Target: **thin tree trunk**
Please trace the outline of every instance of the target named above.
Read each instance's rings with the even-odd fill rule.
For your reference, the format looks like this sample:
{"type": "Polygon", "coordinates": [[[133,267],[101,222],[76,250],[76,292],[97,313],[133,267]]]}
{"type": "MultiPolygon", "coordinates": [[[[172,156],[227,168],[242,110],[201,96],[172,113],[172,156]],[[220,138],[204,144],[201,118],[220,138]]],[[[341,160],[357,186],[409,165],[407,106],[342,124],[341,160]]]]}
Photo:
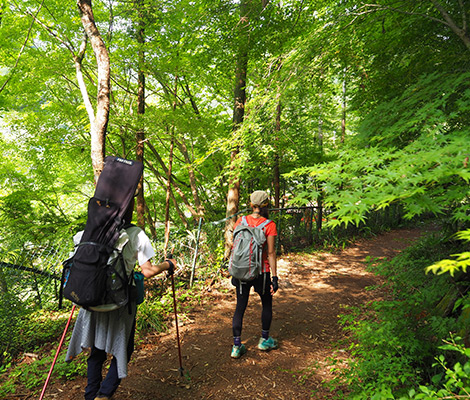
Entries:
{"type": "MultiPolygon", "coordinates": [[[[323,156],[323,114],[322,101],[323,99],[322,90],[320,87],[319,100],[319,112],[318,131],[317,135],[318,144],[322,160],[323,156]]],[[[321,193],[321,186],[319,183],[319,188],[320,194],[317,200],[317,230],[319,233],[322,228],[323,210],[323,205],[321,193]]]]}
{"type": "MultiPolygon", "coordinates": [[[[191,213],[194,218],[198,218],[198,213],[196,211],[188,200],[184,193],[180,188],[175,181],[172,175],[172,187],[178,194],[185,205],[191,213]]],[[[157,151],[153,145],[148,141],[145,142],[150,149],[159,163],[165,175],[168,176],[168,169],[157,151]]],[[[146,161],[146,165],[151,169],[155,176],[159,176],[159,174],[155,167],[148,161],[146,161]]],[[[184,220],[182,221],[186,224],[184,220]]]]}
{"type": "Polygon", "coordinates": [[[183,137],[182,140],[177,142],[179,148],[185,160],[188,169],[189,181],[194,202],[197,212],[198,217],[204,216],[204,208],[201,202],[199,197],[195,174],[194,168],[193,168],[190,156],[183,137]]]}
{"type": "Polygon", "coordinates": [[[165,227],[164,250],[164,254],[166,255],[168,247],[170,236],[170,217],[169,213],[170,205],[171,181],[172,183],[171,176],[172,171],[173,159],[174,141],[172,136],[170,147],[168,174],[166,193],[165,212],[165,227]]]}
{"type": "Polygon", "coordinates": [[[149,226],[150,231],[152,239],[157,239],[157,234],[156,232],[154,219],[152,217],[150,213],[150,211],[146,203],[144,203],[145,210],[145,214],[144,214],[149,226]]]}
{"type": "Polygon", "coordinates": [[[280,163],[279,144],[278,146],[279,138],[279,134],[281,127],[281,113],[282,109],[280,100],[280,96],[278,93],[278,103],[276,109],[275,134],[274,140],[275,140],[274,168],[273,172],[274,188],[275,195],[274,198],[274,204],[275,208],[280,208],[280,194],[281,190],[280,185],[280,163]]]}
{"type": "MultiPolygon", "coordinates": [[[[137,31],[138,53],[138,84],[137,109],[139,124],[139,129],[136,133],[136,140],[137,144],[136,151],[136,159],[143,163],[144,159],[144,148],[145,136],[144,125],[145,103],[145,84],[144,65],[145,61],[144,44],[145,41],[144,36],[144,27],[142,6],[143,8],[142,0],[139,0],[137,6],[139,10],[139,26],[137,31]]],[[[137,225],[143,229],[145,226],[145,211],[144,188],[144,184],[143,173],[138,184],[137,207],[137,225]]]]}
{"type": "MultiPolygon", "coordinates": [[[[232,120],[233,126],[233,131],[237,131],[244,119],[245,106],[246,100],[246,83],[248,59],[249,37],[249,18],[250,0],[241,0],[240,5],[240,21],[238,25],[239,33],[239,46],[236,63],[233,116],[232,120]]],[[[232,149],[231,153],[229,181],[227,199],[226,216],[230,217],[238,212],[240,192],[240,181],[238,167],[236,167],[239,151],[239,145],[237,142],[232,149]]],[[[234,222],[234,217],[227,220],[225,228],[225,258],[228,258],[232,245],[233,238],[232,237],[234,222]]]]}
{"type": "Polygon", "coordinates": [[[85,55],[88,38],[85,32],[83,36],[82,42],[80,46],[79,53],[76,55],[74,55],[74,61],[76,72],[76,77],[88,116],[91,127],[94,123],[95,118],[93,106],[90,100],[84,79],[82,69],[82,62],[85,55]]]}
{"type": "Polygon", "coordinates": [[[8,292],[8,287],[4,273],[2,268],[0,268],[0,294],[7,294],[8,292]]]}
{"type": "Polygon", "coordinates": [[[110,64],[108,52],[95,23],[91,0],[78,0],[77,4],[80,11],[82,24],[89,39],[94,52],[97,64],[98,77],[97,100],[97,106],[95,118],[91,126],[91,157],[95,180],[97,180],[103,168],[103,164],[105,153],[105,140],[107,127],[109,118],[110,96],[110,64]]]}
{"type": "Polygon", "coordinates": [[[344,143],[345,139],[346,127],[346,70],[345,68],[343,76],[342,91],[342,110],[341,129],[341,143],[344,143]]]}
{"type": "MultiPolygon", "coordinates": [[[[179,216],[185,228],[189,229],[189,224],[183,212],[179,206],[179,204],[174,195],[172,190],[170,192],[170,196],[172,200],[175,210],[179,216]]],[[[145,161],[146,166],[151,170],[158,181],[161,185],[166,187],[167,183],[167,178],[162,175],[154,166],[150,161],[146,160],[145,161]]],[[[176,192],[182,197],[182,193],[178,190],[180,189],[175,185],[174,179],[172,179],[172,185],[176,192]]],[[[191,211],[196,219],[196,214],[193,208],[191,211]]],[[[182,203],[189,207],[185,202],[182,203]]]]}

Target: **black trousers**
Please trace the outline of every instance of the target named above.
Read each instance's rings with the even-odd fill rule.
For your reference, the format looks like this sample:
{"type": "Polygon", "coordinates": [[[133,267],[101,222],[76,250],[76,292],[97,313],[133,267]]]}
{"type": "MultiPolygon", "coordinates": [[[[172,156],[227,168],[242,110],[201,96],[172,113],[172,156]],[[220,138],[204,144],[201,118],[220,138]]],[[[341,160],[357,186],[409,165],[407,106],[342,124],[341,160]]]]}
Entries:
{"type": "Polygon", "coordinates": [[[271,280],[270,273],[264,273],[254,280],[246,283],[241,283],[238,279],[232,278],[232,283],[236,288],[237,303],[233,317],[232,325],[233,337],[241,336],[243,323],[243,319],[248,303],[251,287],[253,287],[255,291],[260,297],[262,304],[261,321],[263,330],[269,331],[272,320],[272,296],[270,291],[271,285],[271,280]]]}
{"type": "MultiPolygon", "coordinates": [[[[98,349],[93,346],[91,350],[91,353],[87,360],[87,385],[85,389],[85,400],[94,400],[96,396],[100,395],[102,396],[111,397],[117,389],[121,381],[118,377],[116,357],[113,357],[108,371],[103,381],[102,372],[102,367],[107,358],[107,354],[105,350],[98,349]]],[[[127,347],[127,361],[129,362],[134,349],[135,321],[134,321],[127,347]]]]}

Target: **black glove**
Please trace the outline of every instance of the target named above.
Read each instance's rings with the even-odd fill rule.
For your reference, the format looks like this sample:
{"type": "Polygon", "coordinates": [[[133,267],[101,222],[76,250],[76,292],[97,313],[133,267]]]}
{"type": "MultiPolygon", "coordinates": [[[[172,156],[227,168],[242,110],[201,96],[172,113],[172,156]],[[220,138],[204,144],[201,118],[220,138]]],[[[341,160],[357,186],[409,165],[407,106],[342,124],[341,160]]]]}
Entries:
{"type": "Polygon", "coordinates": [[[168,258],[164,261],[168,262],[169,265],[169,269],[167,271],[167,276],[172,276],[174,275],[175,267],[172,261],[170,261],[170,258],[173,258],[173,256],[172,254],[168,254],[167,257],[168,258]]]}
{"type": "Polygon", "coordinates": [[[271,284],[274,292],[277,292],[278,288],[279,288],[278,283],[278,277],[273,275],[271,284]]]}

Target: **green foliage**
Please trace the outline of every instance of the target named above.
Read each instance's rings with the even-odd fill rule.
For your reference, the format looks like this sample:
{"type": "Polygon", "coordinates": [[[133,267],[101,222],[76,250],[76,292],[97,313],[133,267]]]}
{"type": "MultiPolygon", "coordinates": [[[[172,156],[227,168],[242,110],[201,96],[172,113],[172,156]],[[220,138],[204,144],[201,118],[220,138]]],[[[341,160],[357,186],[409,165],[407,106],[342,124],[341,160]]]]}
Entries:
{"type": "MultiPolygon", "coordinates": [[[[138,334],[143,335],[151,331],[161,332],[165,331],[169,320],[173,319],[174,313],[174,306],[173,295],[171,286],[167,281],[167,286],[163,293],[157,295],[150,293],[142,304],[138,305],[136,326],[138,334]]],[[[186,313],[193,308],[195,304],[199,303],[202,295],[198,286],[193,289],[187,287],[185,283],[181,281],[175,281],[175,295],[178,315],[178,319],[182,321],[186,318],[186,313]]]]}
{"type": "MultiPolygon", "coordinates": [[[[452,277],[457,273],[462,272],[467,273],[467,268],[470,264],[470,252],[465,252],[453,255],[454,259],[447,259],[441,260],[434,264],[426,268],[426,272],[431,272],[435,274],[440,274],[449,273],[452,277]]],[[[470,242],[470,229],[465,231],[459,232],[456,235],[457,238],[470,242]]]]}
{"type": "MultiPolygon", "coordinates": [[[[17,392],[21,386],[31,390],[41,387],[44,383],[56,353],[61,335],[65,327],[69,312],[60,313],[48,311],[40,311],[32,313],[26,310],[21,310],[16,313],[15,318],[7,320],[8,326],[0,326],[1,343],[7,345],[3,354],[0,370],[2,374],[0,381],[0,396],[5,397],[17,392]],[[38,354],[39,358],[34,358],[28,361],[28,357],[24,353],[38,354]]],[[[66,346],[61,348],[54,370],[54,379],[70,379],[78,375],[86,376],[86,359],[84,355],[80,355],[74,362],[70,363],[65,362],[66,346]]],[[[71,331],[68,335],[70,338],[71,331]]]]}
{"type": "MultiPolygon", "coordinates": [[[[2,309],[0,314],[5,317],[0,321],[0,340],[1,346],[0,350],[3,355],[1,365],[5,364],[10,358],[10,356],[15,357],[22,352],[31,352],[40,346],[44,344],[55,340],[63,330],[68,316],[67,313],[59,313],[51,311],[41,310],[34,312],[22,308],[19,302],[16,307],[8,307],[9,311],[2,309]]],[[[9,306],[13,305],[10,302],[9,306]]]]}
{"type": "Polygon", "coordinates": [[[448,362],[443,354],[436,356],[436,361],[434,365],[441,370],[431,378],[432,384],[424,385],[409,390],[408,393],[398,397],[391,396],[390,399],[397,399],[401,400],[416,399],[429,400],[470,398],[470,349],[463,346],[460,342],[460,338],[451,337],[449,340],[444,340],[445,344],[439,347],[443,351],[456,353],[461,360],[454,363],[452,368],[448,367],[448,362]]]}
{"type": "MultiPolygon", "coordinates": [[[[465,166],[466,155],[465,150],[469,132],[466,124],[462,124],[470,102],[469,91],[459,91],[464,84],[460,75],[425,76],[387,106],[396,109],[396,113],[384,112],[386,105],[369,116],[376,124],[365,124],[373,133],[367,139],[367,147],[362,143],[353,143],[342,152],[335,161],[293,171],[285,176],[293,178],[299,175],[309,177],[312,193],[319,193],[314,187],[321,182],[324,205],[334,210],[329,223],[334,225],[365,222],[368,211],[384,209],[395,203],[402,203],[407,219],[428,213],[443,215],[460,224],[470,223],[468,212],[468,185],[470,173],[465,166]],[[448,85],[448,94],[443,98],[452,104],[441,104],[442,97],[431,103],[427,101],[428,95],[422,93],[433,88],[435,92],[442,90],[442,85],[448,85]],[[381,144],[388,136],[402,138],[403,142],[381,144]],[[406,110],[411,110],[418,120],[410,122],[408,117],[404,117],[406,110]],[[391,117],[397,118],[395,122],[390,121],[391,117]],[[413,140],[408,139],[411,133],[413,140]]],[[[306,191],[297,194],[294,202],[301,203],[310,194],[306,191]]]]}
{"type": "MultiPolygon", "coordinates": [[[[21,387],[35,391],[43,387],[54,359],[57,347],[55,345],[51,353],[39,359],[34,359],[29,362],[25,361],[21,363],[9,368],[8,376],[4,379],[0,381],[0,396],[6,397],[19,391],[21,387]]],[[[87,367],[86,360],[86,356],[83,352],[79,355],[71,362],[66,362],[65,359],[66,348],[62,348],[54,366],[54,373],[52,377],[52,382],[58,380],[65,380],[69,381],[78,376],[86,376],[86,371],[87,367]]]]}
{"type": "Polygon", "coordinates": [[[384,299],[370,303],[361,308],[351,309],[341,316],[341,323],[349,334],[350,342],[349,349],[351,356],[347,370],[336,369],[340,380],[351,388],[354,394],[352,398],[363,399],[382,398],[397,399],[406,394],[409,388],[416,388],[418,384],[429,382],[429,376],[438,375],[437,365],[433,365],[432,360],[438,352],[441,341],[448,337],[449,333],[457,332],[466,327],[466,322],[459,318],[458,310],[447,313],[440,312],[439,304],[445,293],[454,290],[454,284],[445,276],[426,275],[424,269],[430,263],[449,253],[448,243],[438,235],[431,235],[406,250],[390,261],[380,262],[376,260],[370,260],[369,268],[386,279],[380,289],[384,294],[384,299]]]}
{"type": "Polygon", "coordinates": [[[166,328],[166,324],[165,322],[171,310],[170,304],[167,297],[166,300],[162,302],[157,299],[153,299],[151,300],[147,299],[141,304],[138,307],[136,322],[136,330],[139,335],[148,333],[150,331],[163,332],[166,328]]]}

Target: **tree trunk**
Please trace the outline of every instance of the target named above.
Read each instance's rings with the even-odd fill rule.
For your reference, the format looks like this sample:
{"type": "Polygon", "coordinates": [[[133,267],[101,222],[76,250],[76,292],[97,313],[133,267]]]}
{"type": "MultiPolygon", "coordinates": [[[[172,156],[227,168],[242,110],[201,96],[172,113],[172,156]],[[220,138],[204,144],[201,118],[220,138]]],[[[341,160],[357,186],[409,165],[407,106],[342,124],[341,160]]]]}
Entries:
{"type": "Polygon", "coordinates": [[[89,39],[94,52],[97,64],[98,77],[97,100],[97,106],[95,118],[91,126],[91,157],[95,180],[97,180],[103,168],[103,164],[105,153],[105,144],[106,132],[109,118],[110,96],[110,65],[109,56],[105,45],[95,23],[92,7],[91,0],[78,0],[77,4],[80,11],[82,24],[89,39]]]}
{"type": "MultiPolygon", "coordinates": [[[[137,6],[139,10],[139,25],[137,31],[138,53],[138,77],[137,114],[138,112],[139,129],[136,133],[136,140],[137,144],[136,149],[136,160],[143,163],[144,159],[144,146],[145,136],[144,125],[145,103],[145,84],[144,65],[145,61],[144,44],[145,40],[144,37],[143,6],[142,1],[139,0],[137,6]]],[[[137,207],[137,225],[143,229],[145,226],[145,213],[144,184],[143,173],[138,184],[137,207]]]]}
{"type": "Polygon", "coordinates": [[[344,143],[345,139],[346,127],[346,68],[343,75],[342,92],[342,109],[341,130],[341,143],[344,143]]]}
{"type": "Polygon", "coordinates": [[[435,7],[440,13],[444,19],[446,25],[456,34],[466,47],[470,51],[470,37],[468,31],[467,22],[466,18],[467,12],[465,9],[464,2],[460,2],[462,19],[462,27],[459,27],[458,25],[450,15],[443,7],[438,0],[431,0],[431,1],[435,7]]]}
{"type": "Polygon", "coordinates": [[[165,215],[165,230],[164,247],[164,251],[165,257],[167,252],[170,235],[170,217],[169,213],[170,205],[171,183],[171,177],[173,161],[173,156],[174,142],[173,138],[171,139],[169,159],[168,175],[166,192],[165,215]]]}
{"type": "Polygon", "coordinates": [[[281,111],[282,111],[280,99],[279,100],[280,95],[278,93],[278,103],[276,109],[275,132],[275,138],[274,136],[275,143],[274,166],[273,174],[274,186],[274,204],[275,208],[280,208],[280,194],[281,190],[280,185],[280,158],[278,140],[279,142],[279,135],[281,127],[281,111]]]}
{"type": "MultiPolygon", "coordinates": [[[[178,194],[185,205],[191,213],[194,218],[198,217],[197,211],[193,208],[191,204],[188,200],[184,193],[181,189],[177,184],[173,176],[172,177],[172,187],[178,194]]],[[[146,141],[147,146],[148,146],[159,163],[165,175],[168,176],[168,168],[164,163],[161,157],[155,148],[150,141],[146,141]]],[[[157,169],[152,165],[153,164],[146,159],[145,163],[152,171],[157,178],[161,176],[157,169]]],[[[184,218],[183,222],[186,226],[186,222],[184,218]]]]}
{"type": "Polygon", "coordinates": [[[151,236],[155,241],[157,238],[157,232],[156,232],[154,219],[152,217],[150,213],[150,211],[147,205],[147,203],[144,203],[145,211],[145,217],[148,223],[151,235],[151,236]]]}
{"type": "MultiPolygon", "coordinates": [[[[244,119],[245,106],[246,100],[246,84],[248,57],[249,39],[249,18],[250,0],[241,0],[240,5],[240,21],[238,25],[239,35],[239,47],[236,62],[233,117],[232,119],[233,125],[233,131],[237,130],[244,119]]],[[[238,168],[236,165],[239,152],[239,145],[237,142],[232,149],[231,153],[229,182],[227,198],[226,216],[230,217],[238,212],[240,189],[240,181],[238,168]]],[[[234,222],[234,218],[230,218],[226,223],[225,230],[225,258],[228,258],[232,245],[233,238],[232,237],[234,222]]]]}
{"type": "MultiPolygon", "coordinates": [[[[318,132],[317,139],[320,152],[321,156],[321,159],[323,159],[323,114],[322,101],[323,99],[322,90],[320,87],[319,100],[319,111],[318,132]]],[[[320,232],[322,228],[323,210],[323,205],[321,193],[321,185],[322,184],[318,183],[319,188],[318,189],[320,193],[319,197],[317,199],[317,232],[320,232]]]]}
{"type": "Polygon", "coordinates": [[[4,295],[7,294],[8,294],[8,287],[5,276],[3,270],[3,268],[0,268],[0,294],[4,295]]]}
{"type": "Polygon", "coordinates": [[[204,216],[204,208],[201,202],[199,197],[196,178],[194,169],[192,163],[184,138],[177,142],[179,148],[184,158],[188,169],[189,181],[194,202],[197,212],[197,216],[200,217],[204,216]]]}
{"type": "Polygon", "coordinates": [[[79,52],[77,55],[74,55],[74,61],[76,72],[76,77],[88,116],[90,124],[90,126],[93,126],[95,119],[94,111],[93,106],[90,100],[84,79],[82,69],[82,62],[85,55],[88,38],[85,32],[83,37],[79,52]]]}

